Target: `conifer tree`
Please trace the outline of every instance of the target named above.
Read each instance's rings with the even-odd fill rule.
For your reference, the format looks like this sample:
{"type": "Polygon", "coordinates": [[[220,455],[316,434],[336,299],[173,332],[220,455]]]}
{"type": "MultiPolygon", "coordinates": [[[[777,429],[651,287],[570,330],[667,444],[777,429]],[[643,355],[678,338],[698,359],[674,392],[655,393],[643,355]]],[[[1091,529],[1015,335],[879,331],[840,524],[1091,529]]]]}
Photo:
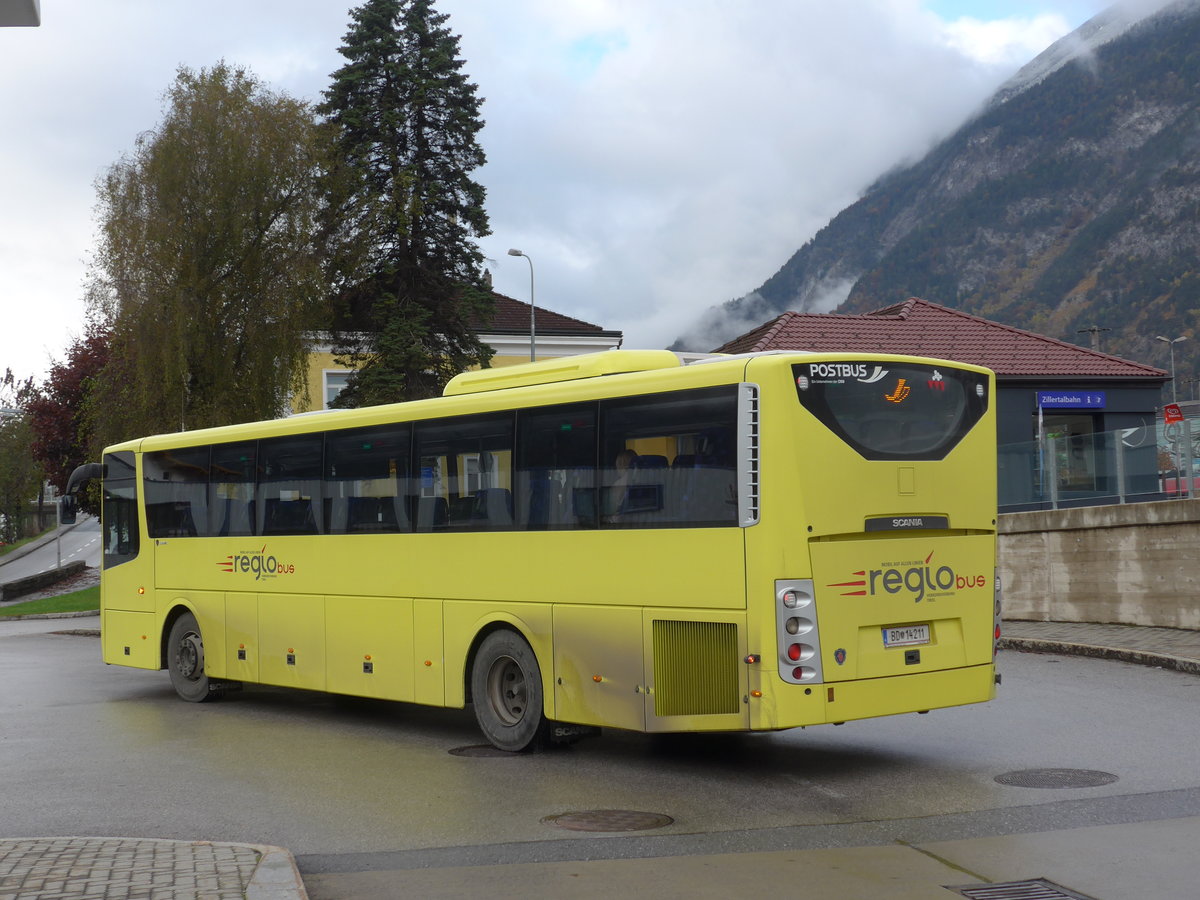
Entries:
{"type": "Polygon", "coordinates": [[[335,352],[355,369],[334,405],[361,406],[437,395],[449,378],[474,364],[485,365],[492,355],[471,326],[489,314],[492,299],[481,278],[483,257],[473,240],[489,233],[483,189],[469,174],[486,161],[476,137],[483,125],[476,87],[463,76],[458,37],[446,28],[447,15],[436,13],[432,0],[369,0],[351,12],[352,24],[339,51],[347,62],[335,73],[320,110],[334,130],[334,164],[328,208],[352,234],[353,260],[343,255],[333,274],[335,352]]]}

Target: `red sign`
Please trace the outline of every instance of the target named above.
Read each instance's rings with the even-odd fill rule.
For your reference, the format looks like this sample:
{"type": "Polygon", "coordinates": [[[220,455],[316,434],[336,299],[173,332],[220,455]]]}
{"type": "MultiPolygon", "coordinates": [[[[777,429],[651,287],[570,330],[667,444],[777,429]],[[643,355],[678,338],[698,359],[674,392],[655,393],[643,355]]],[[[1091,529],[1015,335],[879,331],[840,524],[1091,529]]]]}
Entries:
{"type": "Polygon", "coordinates": [[[1180,407],[1176,404],[1166,404],[1163,409],[1165,424],[1172,424],[1181,422],[1185,419],[1180,407]]]}

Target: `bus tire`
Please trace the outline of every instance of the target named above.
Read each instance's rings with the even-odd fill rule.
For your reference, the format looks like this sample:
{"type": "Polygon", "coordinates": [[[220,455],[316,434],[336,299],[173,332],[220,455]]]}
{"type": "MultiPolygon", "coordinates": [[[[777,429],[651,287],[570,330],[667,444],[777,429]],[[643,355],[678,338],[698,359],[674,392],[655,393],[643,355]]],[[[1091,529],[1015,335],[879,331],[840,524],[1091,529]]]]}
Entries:
{"type": "Polygon", "coordinates": [[[471,675],[472,699],[477,722],[486,738],[497,748],[512,752],[519,752],[537,748],[543,743],[547,728],[544,711],[542,678],[536,656],[527,642],[513,631],[504,630],[494,632],[486,637],[476,653],[471,675]]]}
{"type": "Polygon", "coordinates": [[[172,626],[167,643],[167,665],[173,687],[180,698],[190,702],[204,702],[216,695],[205,672],[205,660],[202,634],[195,618],[190,612],[185,612],[176,619],[172,626]]]}

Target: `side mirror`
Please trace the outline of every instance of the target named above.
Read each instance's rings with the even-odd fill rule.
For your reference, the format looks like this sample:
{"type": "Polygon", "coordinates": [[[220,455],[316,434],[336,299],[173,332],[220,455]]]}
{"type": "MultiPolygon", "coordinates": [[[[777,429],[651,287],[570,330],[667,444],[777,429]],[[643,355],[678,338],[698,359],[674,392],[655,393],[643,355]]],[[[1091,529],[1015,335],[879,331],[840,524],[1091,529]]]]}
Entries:
{"type": "Polygon", "coordinates": [[[76,499],[74,494],[66,494],[61,497],[59,501],[59,522],[63,525],[70,525],[76,523],[76,499]]]}

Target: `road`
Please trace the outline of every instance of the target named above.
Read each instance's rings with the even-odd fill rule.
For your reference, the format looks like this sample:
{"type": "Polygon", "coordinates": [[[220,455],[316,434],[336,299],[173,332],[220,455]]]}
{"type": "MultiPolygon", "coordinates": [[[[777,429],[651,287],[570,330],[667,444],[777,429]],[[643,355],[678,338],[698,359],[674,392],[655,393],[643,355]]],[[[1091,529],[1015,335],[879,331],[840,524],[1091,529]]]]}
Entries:
{"type": "Polygon", "coordinates": [[[94,517],[81,517],[77,525],[63,529],[60,538],[49,542],[24,556],[0,563],[0,584],[55,568],[59,563],[60,557],[63,565],[76,560],[83,560],[88,567],[96,568],[100,566],[102,551],[99,520],[94,517]],[[61,540],[61,548],[57,546],[61,540]]]}
{"type": "MultiPolygon", "coordinates": [[[[0,624],[0,770],[6,775],[0,837],[59,835],[132,836],[260,843],[287,847],[296,855],[313,899],[383,896],[370,877],[412,877],[422,896],[452,896],[446,878],[474,877],[502,863],[512,878],[526,866],[580,865],[582,861],[657,859],[663,867],[716,858],[746,866],[760,854],[819,852],[946,846],[1025,835],[1031,859],[1056,835],[1080,844],[1062,855],[1081,889],[1101,898],[1194,896],[1150,889],[1124,855],[1168,846],[1185,826],[1192,844],[1200,834],[1199,677],[1101,660],[1005,653],[1000,699],[988,705],[773,734],[660,737],[614,732],[553,753],[499,757],[454,754],[483,743],[469,713],[255,687],[213,703],[192,705],[174,699],[166,674],[103,666],[96,637],[52,632],[97,625],[95,619],[0,624]],[[582,810],[633,810],[670,816],[667,827],[624,835],[570,832],[547,823],[546,817],[582,810]],[[997,775],[1035,768],[1100,771],[1116,777],[1100,786],[1048,789],[998,784],[997,775]]],[[[1155,871],[1176,885],[1200,872],[1193,852],[1154,860],[1155,871]]],[[[605,897],[610,885],[576,895],[605,897]]]]}

